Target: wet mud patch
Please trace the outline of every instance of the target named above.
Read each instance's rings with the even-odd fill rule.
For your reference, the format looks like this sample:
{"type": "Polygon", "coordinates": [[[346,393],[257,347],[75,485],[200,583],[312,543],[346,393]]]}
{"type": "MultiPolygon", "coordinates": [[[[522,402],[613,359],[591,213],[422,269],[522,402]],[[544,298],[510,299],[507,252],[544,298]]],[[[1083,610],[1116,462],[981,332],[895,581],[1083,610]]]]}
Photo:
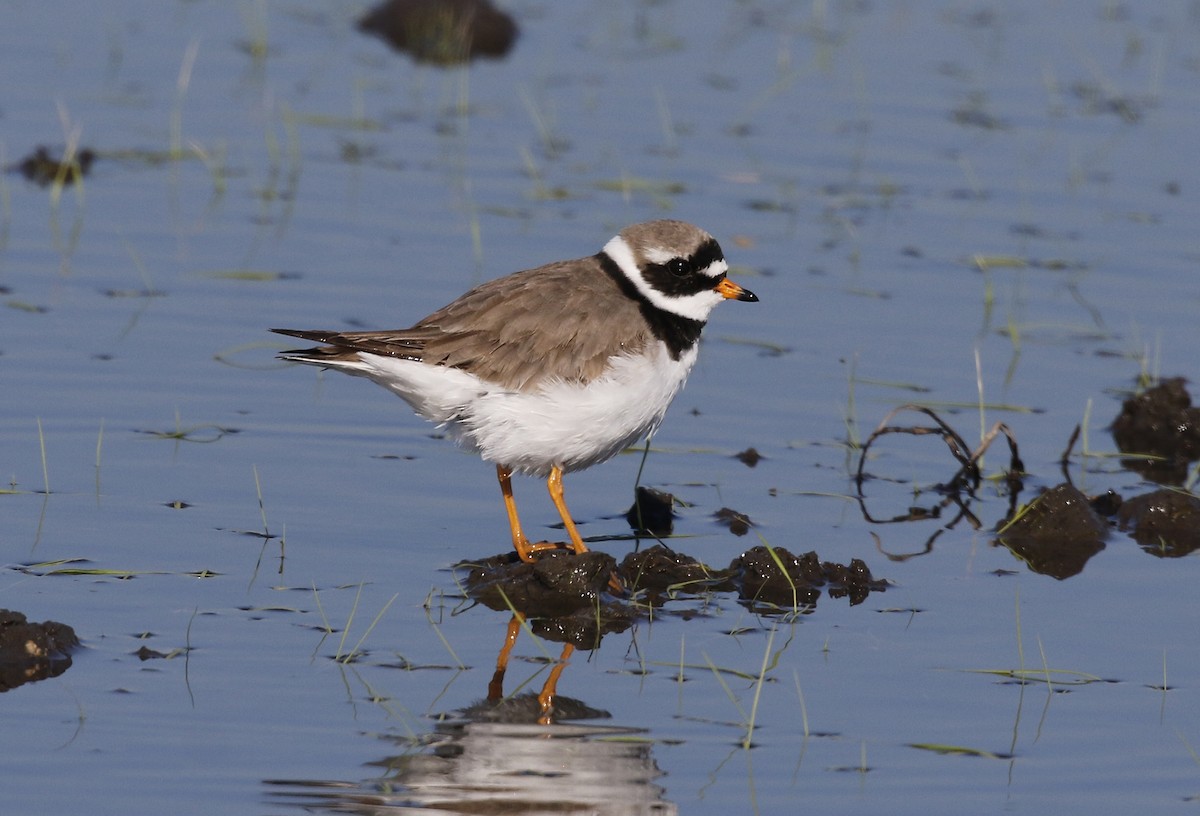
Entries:
{"type": "Polygon", "coordinates": [[[797,557],[784,549],[758,546],[744,552],[723,569],[715,569],[662,543],[626,554],[619,566],[611,555],[594,551],[578,553],[564,547],[537,551],[533,562],[525,562],[512,552],[477,561],[460,563],[455,569],[466,573],[460,581],[471,599],[494,610],[510,614],[485,699],[472,708],[469,720],[495,722],[535,722],[542,725],[597,715],[581,712],[581,702],[558,695],[557,686],[576,649],[595,651],[606,634],[626,631],[639,621],[700,599],[708,607],[719,603],[718,595],[734,595],[755,614],[783,616],[812,613],[823,591],[833,598],[849,597],[851,605],[861,603],[872,592],[887,589],[888,582],[874,579],[863,561],[856,559],[845,565],[821,561],[813,552],[797,557]],[[542,641],[562,644],[560,656],[553,658],[543,649],[549,670],[538,693],[505,696],[504,688],[512,651],[522,631],[542,641]]]}
{"type": "MultiPolygon", "coordinates": [[[[511,723],[536,724],[544,716],[538,693],[524,692],[494,700],[485,699],[444,715],[446,724],[451,731],[465,727],[469,723],[511,723]]],[[[554,718],[555,722],[607,719],[611,719],[611,713],[603,709],[595,708],[578,699],[564,695],[557,695],[554,700],[554,718]]]]}
{"type": "Polygon", "coordinates": [[[718,592],[730,592],[736,590],[726,570],[714,570],[693,557],[661,544],[626,554],[621,563],[619,573],[623,582],[635,592],[640,592],[651,606],[662,606],[668,601],[681,595],[705,595],[718,592]]]}
{"type": "Polygon", "coordinates": [[[739,597],[754,611],[761,613],[801,608],[814,609],[823,589],[833,598],[848,598],[851,605],[861,604],[873,592],[884,591],[888,585],[887,581],[875,579],[863,560],[855,558],[845,565],[821,560],[813,550],[798,557],[785,549],[757,546],[733,560],[728,571],[739,592],[739,597]]]}
{"type": "Polygon", "coordinates": [[[469,596],[495,611],[509,611],[536,617],[564,617],[581,610],[594,609],[608,588],[617,562],[607,553],[592,551],[577,554],[565,549],[542,551],[533,563],[522,561],[515,552],[498,555],[476,562],[462,562],[455,568],[467,570],[464,582],[469,596]]]}
{"type": "Polygon", "coordinates": [[[71,626],[53,621],[37,623],[28,621],[23,613],[0,608],[0,692],[8,691],[25,684],[57,676],[66,671],[72,663],[70,652],[80,645],[78,638],[71,626]]]}
{"type": "Polygon", "coordinates": [[[509,611],[528,620],[535,633],[553,641],[593,649],[605,633],[624,630],[636,620],[678,601],[702,598],[711,603],[720,595],[732,595],[761,615],[812,611],[823,592],[834,598],[848,598],[852,606],[863,602],[872,591],[885,591],[888,581],[875,579],[862,559],[852,559],[848,565],[821,560],[814,551],[797,556],[783,548],[756,546],[735,557],[727,567],[715,568],[661,543],[626,554],[619,565],[609,554],[591,551],[577,555],[566,549],[542,552],[534,563],[523,562],[513,553],[457,565],[466,572],[463,582],[469,597],[496,611],[509,611]]]}
{"type": "Polygon", "coordinates": [[[359,31],[380,37],[395,50],[408,53],[415,61],[444,66],[458,65],[481,57],[498,59],[508,55],[518,37],[519,29],[511,16],[491,4],[490,0],[387,0],[367,12],[358,22],[359,31]]]}
{"type": "Polygon", "coordinates": [[[1110,525],[1092,509],[1090,500],[1073,485],[1061,484],[1043,493],[998,532],[996,541],[1007,548],[1033,571],[1063,580],[1079,573],[1091,557],[1104,549],[1110,525]]]}
{"type": "Polygon", "coordinates": [[[56,184],[61,185],[75,184],[88,174],[97,157],[96,151],[86,148],[77,151],[69,149],[57,155],[44,145],[36,148],[28,155],[19,161],[5,168],[9,172],[17,173],[39,186],[46,187],[56,184]]]}
{"type": "Polygon", "coordinates": [[[634,533],[656,537],[670,536],[673,531],[676,499],[672,494],[659,490],[638,485],[636,489],[634,502],[624,516],[634,533]]]}
{"type": "Polygon", "coordinates": [[[1110,429],[1113,438],[1122,453],[1138,455],[1124,458],[1122,462],[1125,467],[1158,484],[1179,485],[1185,481],[1190,463],[1200,459],[1200,408],[1193,406],[1183,378],[1177,377],[1164,380],[1142,392],[1125,400],[1110,429]]]}
{"type": "Polygon", "coordinates": [[[756,467],[758,463],[766,458],[753,447],[750,447],[733,456],[743,464],[750,468],[756,467]]]}
{"type": "Polygon", "coordinates": [[[742,512],[726,507],[722,507],[713,514],[713,518],[720,524],[728,529],[734,535],[739,537],[745,536],[754,525],[749,516],[742,512]]]}
{"type": "Polygon", "coordinates": [[[1120,530],[1129,531],[1133,538],[1147,553],[1161,557],[1178,558],[1200,549],[1200,497],[1173,489],[1160,489],[1128,499],[1122,504],[1116,514],[1120,530]]]}

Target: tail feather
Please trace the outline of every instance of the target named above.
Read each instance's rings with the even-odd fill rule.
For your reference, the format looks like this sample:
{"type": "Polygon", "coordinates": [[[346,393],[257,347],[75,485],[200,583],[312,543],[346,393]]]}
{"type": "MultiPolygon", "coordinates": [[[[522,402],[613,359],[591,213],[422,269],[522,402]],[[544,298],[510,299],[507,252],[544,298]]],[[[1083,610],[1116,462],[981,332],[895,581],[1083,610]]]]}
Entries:
{"type": "Polygon", "coordinates": [[[360,362],[359,352],[422,361],[421,344],[416,342],[398,342],[393,333],[377,332],[361,332],[347,333],[325,330],[299,330],[273,328],[272,332],[325,344],[314,348],[286,350],[278,354],[281,359],[310,364],[336,367],[360,362]]]}

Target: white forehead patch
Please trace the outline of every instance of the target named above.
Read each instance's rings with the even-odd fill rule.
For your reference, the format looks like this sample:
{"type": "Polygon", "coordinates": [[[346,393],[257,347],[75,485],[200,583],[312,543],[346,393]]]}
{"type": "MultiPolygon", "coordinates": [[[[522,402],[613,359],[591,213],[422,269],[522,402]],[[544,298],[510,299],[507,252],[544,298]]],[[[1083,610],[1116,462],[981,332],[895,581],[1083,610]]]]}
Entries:
{"type": "Polygon", "coordinates": [[[677,257],[677,253],[671,251],[660,247],[649,247],[644,249],[643,254],[646,260],[655,264],[663,264],[677,257]]]}

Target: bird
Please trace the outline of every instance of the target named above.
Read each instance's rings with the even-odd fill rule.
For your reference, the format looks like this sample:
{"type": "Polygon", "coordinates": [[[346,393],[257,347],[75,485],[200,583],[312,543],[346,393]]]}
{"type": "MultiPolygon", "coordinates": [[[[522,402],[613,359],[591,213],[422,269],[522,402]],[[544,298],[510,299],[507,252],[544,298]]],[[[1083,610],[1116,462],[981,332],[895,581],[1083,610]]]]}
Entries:
{"type": "Polygon", "coordinates": [[[340,371],[371,380],[402,398],[416,414],[432,422],[463,447],[495,465],[515,551],[522,561],[531,562],[558,543],[530,540],[521,527],[511,483],[513,472],[543,478],[575,553],[588,552],[564,499],[563,476],[603,462],[656,431],[696,361],[700,336],[711,311],[725,299],[756,303],[758,296],[728,278],[729,267],[717,240],[705,230],[681,220],[653,220],[624,227],[594,255],[542,265],[482,283],[406,329],[365,331],[270,329],[276,333],[319,343],[317,347],[279,352],[279,359],[340,371]]]}

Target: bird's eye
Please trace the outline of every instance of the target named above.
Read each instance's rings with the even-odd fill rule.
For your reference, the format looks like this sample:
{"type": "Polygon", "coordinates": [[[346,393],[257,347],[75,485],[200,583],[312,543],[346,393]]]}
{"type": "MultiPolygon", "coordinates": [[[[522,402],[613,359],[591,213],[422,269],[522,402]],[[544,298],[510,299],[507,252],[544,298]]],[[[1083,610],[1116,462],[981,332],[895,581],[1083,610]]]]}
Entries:
{"type": "Polygon", "coordinates": [[[691,271],[691,267],[687,260],[680,258],[673,258],[667,265],[669,272],[676,277],[682,277],[686,275],[691,271]]]}

